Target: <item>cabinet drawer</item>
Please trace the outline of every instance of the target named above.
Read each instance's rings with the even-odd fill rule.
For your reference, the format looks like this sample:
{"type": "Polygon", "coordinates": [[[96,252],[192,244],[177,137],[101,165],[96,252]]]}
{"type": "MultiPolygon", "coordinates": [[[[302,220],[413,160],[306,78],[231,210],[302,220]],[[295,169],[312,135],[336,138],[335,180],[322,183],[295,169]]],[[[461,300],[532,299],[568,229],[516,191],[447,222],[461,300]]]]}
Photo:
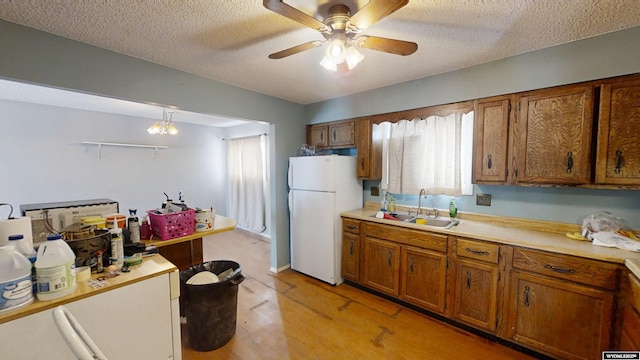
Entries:
{"type": "Polygon", "coordinates": [[[366,236],[393,241],[394,242],[442,252],[446,252],[447,248],[447,241],[448,237],[445,235],[426,232],[415,230],[410,230],[399,227],[366,222],[364,226],[364,231],[366,236]]]}
{"type": "Polygon", "coordinates": [[[488,243],[459,238],[457,241],[456,252],[457,256],[460,257],[470,258],[497,264],[499,257],[499,245],[497,244],[488,243]]]}
{"type": "Polygon", "coordinates": [[[359,234],[360,232],[360,226],[361,222],[359,220],[355,220],[346,218],[343,218],[342,221],[343,227],[343,231],[355,234],[359,234]]]}
{"type": "Polygon", "coordinates": [[[513,261],[513,268],[529,271],[557,278],[564,279],[592,286],[600,287],[610,290],[615,290],[618,267],[612,264],[602,262],[595,260],[586,259],[565,255],[555,254],[527,249],[514,248],[513,261]]]}

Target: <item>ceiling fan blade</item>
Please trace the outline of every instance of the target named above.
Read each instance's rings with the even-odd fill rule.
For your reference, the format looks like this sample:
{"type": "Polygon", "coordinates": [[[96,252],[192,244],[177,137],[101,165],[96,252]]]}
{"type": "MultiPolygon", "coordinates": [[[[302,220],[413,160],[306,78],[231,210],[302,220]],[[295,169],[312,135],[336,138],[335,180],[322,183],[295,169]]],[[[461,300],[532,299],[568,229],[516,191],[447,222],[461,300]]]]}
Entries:
{"type": "Polygon", "coordinates": [[[280,59],[307,50],[317,47],[321,46],[325,43],[322,41],[313,41],[306,43],[302,44],[271,54],[268,57],[271,59],[280,59]]]}
{"type": "Polygon", "coordinates": [[[350,24],[361,30],[363,30],[406,5],[409,0],[396,0],[392,1],[388,0],[370,0],[368,3],[350,18],[350,24]]]}
{"type": "Polygon", "coordinates": [[[405,41],[372,36],[362,36],[356,39],[356,45],[360,47],[404,56],[412,54],[417,50],[418,46],[416,43],[405,41]]]}
{"type": "Polygon", "coordinates": [[[265,8],[297,22],[303,25],[322,32],[329,32],[330,28],[323,23],[303,12],[287,4],[285,4],[283,0],[264,0],[263,4],[265,8]]]}

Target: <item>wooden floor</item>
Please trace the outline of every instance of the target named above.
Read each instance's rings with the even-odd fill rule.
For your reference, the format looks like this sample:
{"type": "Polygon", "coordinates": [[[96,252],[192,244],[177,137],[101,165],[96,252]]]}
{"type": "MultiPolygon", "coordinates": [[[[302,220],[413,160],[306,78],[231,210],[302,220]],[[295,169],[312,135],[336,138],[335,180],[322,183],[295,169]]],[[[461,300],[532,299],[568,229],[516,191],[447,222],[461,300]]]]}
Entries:
{"type": "Polygon", "coordinates": [[[238,287],[238,306],[236,333],[229,343],[215,351],[199,352],[189,347],[184,326],[182,334],[183,342],[183,360],[208,359],[483,359],[531,359],[524,354],[436,320],[427,316],[345,284],[334,287],[302,274],[289,270],[276,274],[270,272],[270,244],[252,234],[239,230],[209,236],[204,239],[204,260],[232,260],[239,263],[246,278],[238,287]]]}

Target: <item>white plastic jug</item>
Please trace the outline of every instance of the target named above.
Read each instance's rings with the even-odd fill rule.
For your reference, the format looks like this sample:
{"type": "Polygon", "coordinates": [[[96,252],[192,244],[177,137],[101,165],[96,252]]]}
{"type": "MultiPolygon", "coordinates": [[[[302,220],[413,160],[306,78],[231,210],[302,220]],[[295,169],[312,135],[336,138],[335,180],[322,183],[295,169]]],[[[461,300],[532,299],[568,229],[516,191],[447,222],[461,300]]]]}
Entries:
{"type": "Polygon", "coordinates": [[[25,256],[16,251],[13,245],[8,245],[0,247],[0,314],[16,309],[29,304],[33,301],[33,297],[31,277],[31,263],[25,256]]]}
{"type": "Polygon", "coordinates": [[[39,300],[50,300],[65,296],[75,291],[77,286],[74,272],[75,264],[75,255],[72,250],[59,234],[48,235],[46,242],[39,246],[35,264],[37,279],[37,296],[39,300]]]}

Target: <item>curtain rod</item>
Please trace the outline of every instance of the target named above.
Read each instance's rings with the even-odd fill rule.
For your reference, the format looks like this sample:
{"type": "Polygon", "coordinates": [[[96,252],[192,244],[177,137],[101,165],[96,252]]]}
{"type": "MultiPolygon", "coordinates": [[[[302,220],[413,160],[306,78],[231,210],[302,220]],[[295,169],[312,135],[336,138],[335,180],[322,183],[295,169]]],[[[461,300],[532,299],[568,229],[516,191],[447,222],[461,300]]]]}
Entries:
{"type": "Polygon", "coordinates": [[[223,141],[234,140],[238,140],[252,138],[256,137],[265,136],[267,135],[267,133],[263,133],[261,134],[254,135],[248,136],[239,137],[228,139],[224,138],[222,139],[223,141]]]}

